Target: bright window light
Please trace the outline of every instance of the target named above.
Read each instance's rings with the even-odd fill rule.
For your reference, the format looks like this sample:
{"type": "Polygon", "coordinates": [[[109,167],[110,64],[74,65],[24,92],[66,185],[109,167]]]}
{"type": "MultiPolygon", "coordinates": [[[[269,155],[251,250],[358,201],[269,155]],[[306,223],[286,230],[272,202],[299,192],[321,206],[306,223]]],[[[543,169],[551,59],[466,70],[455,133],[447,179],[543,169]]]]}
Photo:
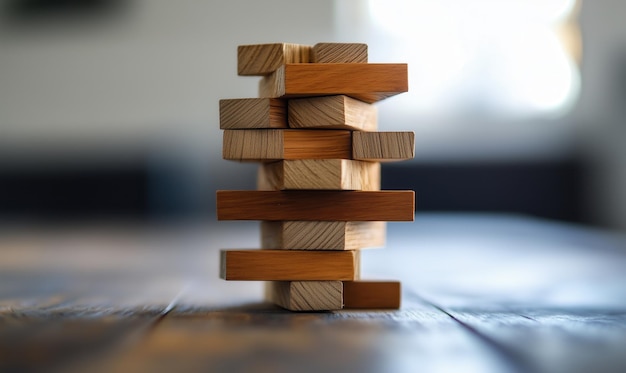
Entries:
{"type": "Polygon", "coordinates": [[[370,39],[385,47],[381,51],[382,60],[405,61],[409,63],[410,92],[399,99],[404,109],[422,114],[452,114],[513,115],[524,116],[533,115],[556,116],[566,113],[578,96],[580,87],[579,68],[572,53],[562,39],[564,26],[569,21],[576,6],[576,0],[369,0],[370,39]]]}

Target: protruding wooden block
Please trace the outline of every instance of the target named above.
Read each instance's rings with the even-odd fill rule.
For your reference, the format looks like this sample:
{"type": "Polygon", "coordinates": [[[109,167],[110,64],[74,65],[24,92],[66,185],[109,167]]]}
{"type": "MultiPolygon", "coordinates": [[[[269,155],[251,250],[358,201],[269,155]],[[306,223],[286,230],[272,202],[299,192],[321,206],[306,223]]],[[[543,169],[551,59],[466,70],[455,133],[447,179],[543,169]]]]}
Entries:
{"type": "Polygon", "coordinates": [[[372,103],[406,91],[408,90],[408,73],[406,64],[372,64],[356,63],[344,64],[311,63],[307,64],[289,64],[281,66],[273,73],[264,77],[260,82],[259,91],[261,97],[277,97],[292,98],[296,97],[334,95],[344,94],[365,102],[372,103]]]}
{"type": "Polygon", "coordinates": [[[217,191],[217,220],[266,220],[271,221],[290,220],[313,221],[414,221],[414,191],[297,191],[217,191]]]}
{"type": "Polygon", "coordinates": [[[316,43],[312,49],[312,63],[368,63],[368,48],[367,44],[357,43],[316,43]]]}
{"type": "Polygon", "coordinates": [[[359,251],[296,251],[274,250],[222,250],[220,258],[221,264],[220,277],[226,280],[277,281],[307,281],[311,280],[320,281],[355,280],[359,278],[359,251]]]}
{"type": "Polygon", "coordinates": [[[284,190],[295,189],[324,190],[363,190],[367,191],[380,190],[380,163],[337,159],[304,159],[300,160],[287,160],[260,164],[256,185],[258,190],[284,190]]]}
{"type": "Polygon", "coordinates": [[[308,63],[311,59],[311,46],[298,44],[286,43],[273,43],[269,44],[243,45],[238,46],[238,75],[266,75],[275,71],[281,66],[285,64],[298,63],[308,63]]]}
{"type": "Polygon", "coordinates": [[[375,161],[393,161],[413,159],[415,146],[413,132],[358,132],[354,131],[352,145],[353,147],[352,158],[355,159],[375,161]]]}
{"type": "Polygon", "coordinates": [[[375,131],[377,128],[377,110],[375,106],[349,97],[344,95],[329,96],[289,100],[288,105],[288,115],[289,127],[294,128],[323,128],[344,129],[366,131],[375,131]]]}
{"type": "Polygon", "coordinates": [[[344,309],[396,309],[400,308],[401,298],[401,284],[397,281],[356,281],[352,282],[348,281],[343,283],[344,287],[344,309]]]}
{"type": "Polygon", "coordinates": [[[261,242],[262,248],[273,249],[324,250],[356,250],[366,248],[381,247],[385,246],[386,230],[386,222],[352,222],[330,221],[262,221],[261,226],[261,242]]]}
{"type": "Polygon", "coordinates": [[[220,121],[220,129],[247,129],[270,128],[287,128],[287,105],[285,100],[266,98],[246,98],[242,99],[224,99],[219,101],[220,121]]]}
{"type": "Polygon", "coordinates": [[[348,281],[344,282],[338,281],[282,281],[280,282],[268,282],[266,286],[266,299],[284,308],[294,311],[324,311],[344,309],[399,309],[401,304],[401,284],[397,281],[348,281]]]}
{"type": "Polygon", "coordinates": [[[266,299],[271,302],[279,306],[292,311],[322,311],[339,310],[343,308],[343,283],[340,281],[274,281],[266,283],[266,299]]]}
{"type": "Polygon", "coordinates": [[[290,129],[284,130],[270,129],[268,130],[225,130],[223,134],[223,158],[228,160],[251,161],[262,161],[288,159],[350,159],[352,151],[351,146],[351,131],[333,130],[298,130],[290,129]]]}

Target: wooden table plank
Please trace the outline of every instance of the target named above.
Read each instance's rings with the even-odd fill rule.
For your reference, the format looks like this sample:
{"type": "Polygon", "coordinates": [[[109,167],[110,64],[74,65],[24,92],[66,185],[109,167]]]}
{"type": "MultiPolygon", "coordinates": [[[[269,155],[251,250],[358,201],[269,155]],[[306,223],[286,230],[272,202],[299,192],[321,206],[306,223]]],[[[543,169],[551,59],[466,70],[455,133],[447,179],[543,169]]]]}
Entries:
{"type": "Polygon", "coordinates": [[[103,371],[122,370],[156,371],[186,368],[237,371],[263,367],[274,370],[308,370],[411,371],[437,370],[452,371],[623,371],[626,365],[623,347],[626,343],[626,244],[623,236],[573,226],[517,217],[476,215],[419,215],[413,224],[389,224],[387,250],[362,251],[362,272],[366,278],[397,278],[403,283],[402,309],[385,312],[348,311],[294,314],[263,302],[262,284],[249,282],[227,282],[218,279],[219,248],[259,245],[259,224],[240,222],[224,222],[181,229],[175,228],[44,231],[0,231],[0,371],[45,368],[66,371],[84,371],[95,366],[103,371]],[[163,318],[162,311],[180,294],[177,305],[163,318]]]}

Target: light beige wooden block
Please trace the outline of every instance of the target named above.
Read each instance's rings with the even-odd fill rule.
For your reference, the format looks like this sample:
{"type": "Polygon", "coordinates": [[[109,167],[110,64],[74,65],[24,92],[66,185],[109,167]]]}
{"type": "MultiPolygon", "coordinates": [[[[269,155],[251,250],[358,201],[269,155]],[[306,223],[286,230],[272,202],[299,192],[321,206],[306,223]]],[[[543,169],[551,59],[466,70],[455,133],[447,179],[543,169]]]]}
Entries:
{"type": "Polygon", "coordinates": [[[279,306],[292,311],[322,311],[339,310],[343,308],[343,285],[341,281],[273,281],[271,282],[266,282],[266,299],[271,302],[279,306]]]}
{"type": "Polygon", "coordinates": [[[329,221],[261,221],[261,242],[262,248],[271,249],[325,250],[356,250],[365,248],[384,247],[386,237],[386,222],[351,222],[329,221]]]}
{"type": "Polygon", "coordinates": [[[413,132],[358,132],[354,131],[352,138],[352,158],[356,159],[374,161],[393,161],[413,159],[415,146],[413,132]]]}
{"type": "Polygon", "coordinates": [[[368,48],[367,44],[357,43],[316,43],[312,49],[312,62],[317,63],[368,63],[368,48]]]}
{"type": "Polygon", "coordinates": [[[287,64],[282,66],[272,74],[263,77],[259,84],[259,93],[261,97],[288,98],[333,95],[343,94],[368,103],[372,103],[408,91],[408,71],[407,64],[333,63],[309,63],[307,64],[287,64]]]}
{"type": "Polygon", "coordinates": [[[287,128],[287,105],[285,100],[264,98],[246,98],[242,99],[224,99],[219,101],[220,121],[220,129],[248,129],[271,128],[287,128]]]}
{"type": "Polygon", "coordinates": [[[238,75],[266,75],[275,71],[281,66],[285,64],[300,63],[307,63],[311,61],[311,46],[298,44],[286,43],[270,43],[272,44],[238,45],[238,75]]]}
{"type": "Polygon", "coordinates": [[[375,106],[343,95],[328,96],[300,99],[292,99],[288,101],[288,115],[289,127],[294,128],[324,128],[343,129],[367,131],[375,131],[377,128],[377,110],[375,106]]]}
{"type": "Polygon", "coordinates": [[[380,190],[380,163],[337,159],[304,159],[300,160],[286,160],[261,164],[258,171],[257,184],[257,190],[278,190],[301,189],[330,190],[380,190]]]}
{"type": "Polygon", "coordinates": [[[352,154],[351,143],[351,132],[342,130],[330,130],[263,129],[259,130],[225,130],[223,134],[223,158],[229,160],[252,161],[265,161],[287,159],[350,159],[352,154]]]}

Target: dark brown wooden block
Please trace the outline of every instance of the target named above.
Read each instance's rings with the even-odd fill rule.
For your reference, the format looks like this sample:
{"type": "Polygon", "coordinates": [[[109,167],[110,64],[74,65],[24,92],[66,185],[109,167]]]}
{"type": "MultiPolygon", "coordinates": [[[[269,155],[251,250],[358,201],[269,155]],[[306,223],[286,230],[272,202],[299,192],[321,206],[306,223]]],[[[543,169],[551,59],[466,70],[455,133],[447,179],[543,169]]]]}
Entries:
{"type": "Polygon", "coordinates": [[[401,284],[397,281],[348,281],[344,283],[344,309],[399,309],[401,301],[401,284]]]}
{"type": "Polygon", "coordinates": [[[413,191],[217,191],[217,220],[294,220],[317,221],[321,220],[332,221],[413,221],[415,207],[413,191]]]}
{"type": "Polygon", "coordinates": [[[220,258],[220,277],[226,280],[277,281],[307,281],[311,280],[320,281],[355,280],[359,278],[359,251],[296,251],[274,250],[222,250],[220,258]]]}
{"type": "Polygon", "coordinates": [[[340,95],[344,94],[365,102],[371,103],[408,91],[408,72],[406,64],[395,64],[343,63],[334,64],[320,63],[309,63],[307,64],[290,64],[284,65],[270,75],[264,77],[260,82],[259,91],[261,97],[281,97],[288,98],[308,96],[340,95]]]}

